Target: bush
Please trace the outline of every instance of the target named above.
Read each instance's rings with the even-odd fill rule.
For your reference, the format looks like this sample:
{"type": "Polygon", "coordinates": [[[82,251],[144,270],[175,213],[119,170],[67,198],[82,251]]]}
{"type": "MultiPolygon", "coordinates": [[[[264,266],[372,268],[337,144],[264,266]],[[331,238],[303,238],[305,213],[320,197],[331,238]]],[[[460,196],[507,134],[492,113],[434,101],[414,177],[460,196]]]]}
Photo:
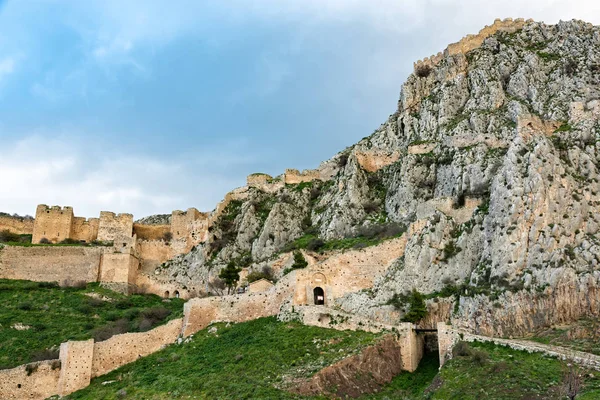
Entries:
{"type": "Polygon", "coordinates": [[[34,362],[47,360],[51,360],[58,359],[59,357],[59,350],[57,349],[45,349],[43,350],[37,350],[31,353],[30,359],[34,362]]]}
{"type": "Polygon", "coordinates": [[[4,243],[11,242],[19,242],[21,238],[19,234],[13,233],[8,230],[2,230],[4,231],[0,231],[0,242],[4,243]]]}
{"type": "Polygon", "coordinates": [[[474,349],[472,352],[471,357],[474,363],[480,366],[486,364],[489,358],[488,354],[485,352],[480,350],[474,349]]]}
{"type": "Polygon", "coordinates": [[[42,244],[48,244],[52,243],[46,238],[44,237],[40,239],[39,243],[42,244]]]}
{"type": "Polygon", "coordinates": [[[379,210],[380,204],[378,201],[369,201],[365,203],[364,202],[363,207],[364,211],[368,214],[371,214],[379,210]]]}
{"type": "Polygon", "coordinates": [[[167,232],[165,232],[162,237],[162,240],[168,243],[169,242],[173,239],[173,234],[169,231],[167,232]]]}
{"type": "Polygon", "coordinates": [[[121,318],[110,324],[97,328],[92,331],[92,336],[96,342],[104,341],[110,338],[115,335],[124,333],[128,332],[129,328],[129,322],[126,318],[121,318]]]}
{"type": "Polygon", "coordinates": [[[158,307],[154,307],[147,309],[143,310],[141,313],[142,316],[151,320],[155,322],[160,322],[164,320],[165,318],[171,314],[171,311],[165,307],[157,306],[158,307]]]}
{"type": "Polygon", "coordinates": [[[420,64],[415,67],[415,73],[417,77],[422,78],[429,76],[432,71],[432,69],[430,65],[426,64],[420,64]]]}
{"type": "Polygon", "coordinates": [[[426,317],[428,312],[426,304],[424,300],[424,296],[419,292],[415,288],[408,297],[408,305],[409,309],[402,319],[402,321],[416,323],[426,317]]]}
{"type": "Polygon", "coordinates": [[[466,357],[471,355],[472,351],[471,347],[467,343],[463,341],[459,341],[454,347],[452,351],[453,357],[466,357]]]}
{"type": "Polygon", "coordinates": [[[248,284],[257,281],[261,279],[266,279],[272,281],[273,279],[273,272],[271,267],[267,266],[266,266],[264,267],[263,267],[262,271],[254,271],[249,273],[247,277],[248,284]]]}
{"type": "Polygon", "coordinates": [[[325,246],[325,242],[321,239],[319,238],[315,238],[310,241],[307,246],[306,245],[307,250],[314,251],[318,251],[323,247],[325,246]]]}
{"type": "Polygon", "coordinates": [[[72,239],[70,238],[66,238],[59,243],[61,244],[65,244],[69,245],[82,244],[79,240],[72,239]]]}
{"type": "Polygon", "coordinates": [[[348,153],[342,153],[338,159],[337,164],[339,165],[337,166],[341,168],[345,167],[348,161],[349,155],[348,153]]]}
{"type": "Polygon", "coordinates": [[[33,309],[33,307],[31,303],[27,302],[23,302],[23,303],[18,304],[17,308],[24,311],[29,311],[33,309]]]}
{"type": "Polygon", "coordinates": [[[283,275],[285,275],[295,269],[301,269],[305,268],[308,264],[303,255],[300,251],[295,251],[294,254],[294,262],[290,267],[285,269],[283,273],[283,275]]]}

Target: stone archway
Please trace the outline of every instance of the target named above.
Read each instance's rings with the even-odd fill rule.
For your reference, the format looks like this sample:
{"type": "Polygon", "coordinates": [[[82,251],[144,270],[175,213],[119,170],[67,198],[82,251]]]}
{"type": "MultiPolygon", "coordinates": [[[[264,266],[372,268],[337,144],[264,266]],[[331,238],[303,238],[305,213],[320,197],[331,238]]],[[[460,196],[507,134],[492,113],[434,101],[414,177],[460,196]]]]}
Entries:
{"type": "Polygon", "coordinates": [[[165,291],[164,296],[165,298],[169,298],[170,297],[170,293],[169,291],[165,291]]]}
{"type": "Polygon", "coordinates": [[[180,294],[179,291],[175,291],[174,294],[175,298],[180,298],[180,294]]]}
{"type": "Polygon", "coordinates": [[[320,287],[315,287],[313,291],[314,299],[314,305],[324,305],[325,303],[325,294],[324,290],[320,287]]]}

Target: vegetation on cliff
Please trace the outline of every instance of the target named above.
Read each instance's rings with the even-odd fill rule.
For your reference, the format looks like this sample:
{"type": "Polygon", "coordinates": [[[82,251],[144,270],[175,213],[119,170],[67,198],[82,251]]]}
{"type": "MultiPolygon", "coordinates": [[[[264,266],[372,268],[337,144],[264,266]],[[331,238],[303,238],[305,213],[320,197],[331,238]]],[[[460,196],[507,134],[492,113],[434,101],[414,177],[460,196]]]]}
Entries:
{"type": "Polygon", "coordinates": [[[85,340],[93,337],[97,340],[104,340],[115,334],[133,331],[145,331],[174,318],[181,317],[183,309],[183,300],[171,299],[167,302],[154,295],[136,295],[126,296],[101,287],[97,284],[82,284],[78,287],[60,288],[56,284],[13,280],[0,280],[0,359],[0,369],[13,367],[32,361],[58,358],[58,345],[68,340],[85,340]]]}

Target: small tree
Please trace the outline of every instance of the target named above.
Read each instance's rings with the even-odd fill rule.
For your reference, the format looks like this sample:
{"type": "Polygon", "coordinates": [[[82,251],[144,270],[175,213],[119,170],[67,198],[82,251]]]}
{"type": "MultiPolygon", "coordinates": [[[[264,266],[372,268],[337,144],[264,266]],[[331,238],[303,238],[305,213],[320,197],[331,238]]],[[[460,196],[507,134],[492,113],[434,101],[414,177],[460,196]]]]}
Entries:
{"type": "Polygon", "coordinates": [[[163,240],[164,241],[168,243],[173,239],[173,235],[172,232],[168,231],[164,233],[162,238],[163,240]]]}
{"type": "Polygon", "coordinates": [[[227,294],[230,294],[233,289],[235,289],[240,278],[239,274],[242,269],[235,265],[233,261],[230,261],[227,265],[219,274],[219,278],[223,280],[227,289],[227,294]]]}
{"type": "Polygon", "coordinates": [[[411,293],[408,297],[408,311],[402,319],[405,322],[410,322],[415,323],[425,318],[428,312],[427,307],[422,294],[415,289],[411,293]]]}

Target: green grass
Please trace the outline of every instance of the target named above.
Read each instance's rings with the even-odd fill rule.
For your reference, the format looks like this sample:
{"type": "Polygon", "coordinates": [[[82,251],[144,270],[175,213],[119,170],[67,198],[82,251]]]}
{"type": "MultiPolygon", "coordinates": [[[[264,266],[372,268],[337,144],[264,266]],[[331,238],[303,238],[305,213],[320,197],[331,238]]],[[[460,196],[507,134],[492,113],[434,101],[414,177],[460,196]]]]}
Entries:
{"type": "Polygon", "coordinates": [[[104,330],[104,334],[118,323],[121,330],[133,331],[150,329],[149,322],[160,323],[156,320],[143,322],[150,310],[166,307],[170,312],[164,321],[182,316],[183,300],[174,298],[165,303],[158,295],[139,295],[125,296],[101,287],[97,284],[90,284],[85,288],[59,288],[55,284],[12,280],[0,280],[0,362],[0,368],[11,368],[32,361],[41,352],[68,340],[85,340],[104,330]],[[86,293],[96,293],[111,300],[103,301],[89,297],[86,293]],[[17,323],[31,327],[26,330],[18,330],[11,327],[17,323]]]}
{"type": "Polygon", "coordinates": [[[568,326],[562,327],[556,327],[537,332],[533,337],[529,337],[526,339],[541,343],[565,347],[584,352],[600,355],[600,324],[596,321],[586,319],[578,321],[568,326]]]}
{"type": "MultiPolygon", "coordinates": [[[[431,399],[458,399],[462,400],[491,399],[499,400],[518,399],[563,399],[560,393],[563,383],[564,363],[557,359],[548,357],[538,353],[529,353],[487,343],[471,343],[470,347],[474,353],[484,354],[479,360],[472,355],[458,356],[446,363],[440,372],[441,386],[425,397],[431,399]]],[[[577,398],[598,398],[600,394],[600,379],[595,377],[586,379],[583,390],[584,396],[577,398]]]]}
{"type": "Polygon", "coordinates": [[[94,379],[89,387],[71,395],[69,399],[118,399],[117,391],[126,390],[126,399],[178,399],[182,398],[211,399],[290,399],[299,397],[282,390],[291,379],[304,378],[312,375],[326,366],[348,356],[373,343],[378,336],[365,332],[342,331],[306,326],[294,322],[286,323],[279,322],[272,316],[234,325],[216,324],[217,332],[212,334],[206,329],[196,333],[190,342],[180,345],[174,344],[161,351],[122,367],[104,376],[94,379]],[[103,386],[105,381],[116,381],[103,386]]]}

